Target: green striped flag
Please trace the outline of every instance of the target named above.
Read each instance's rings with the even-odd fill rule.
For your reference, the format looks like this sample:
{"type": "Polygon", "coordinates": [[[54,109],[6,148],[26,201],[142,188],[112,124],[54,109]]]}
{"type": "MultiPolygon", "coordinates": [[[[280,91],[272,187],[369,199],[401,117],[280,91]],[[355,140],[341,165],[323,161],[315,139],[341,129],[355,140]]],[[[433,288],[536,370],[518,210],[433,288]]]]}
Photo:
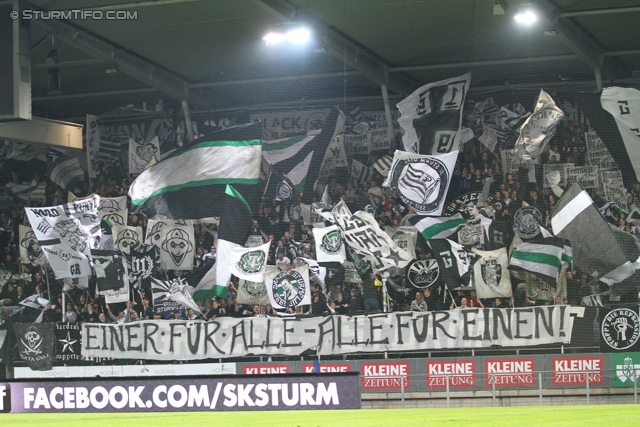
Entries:
{"type": "Polygon", "coordinates": [[[561,262],[563,258],[564,245],[562,239],[554,238],[546,238],[520,244],[514,251],[511,256],[509,269],[522,270],[533,274],[550,283],[555,284],[561,269],[561,262]]]}
{"type": "Polygon", "coordinates": [[[229,183],[242,194],[245,187],[251,187],[258,184],[261,164],[261,123],[231,127],[215,132],[193,141],[145,171],[134,180],[129,190],[132,206],[139,206],[144,214],[151,217],[159,213],[171,219],[197,219],[220,216],[223,208],[221,200],[229,183]]]}
{"type": "Polygon", "coordinates": [[[443,239],[455,234],[460,226],[461,226],[467,223],[460,213],[447,217],[437,217],[415,216],[409,219],[409,220],[418,230],[422,235],[425,241],[429,241],[431,239],[443,239]]]}

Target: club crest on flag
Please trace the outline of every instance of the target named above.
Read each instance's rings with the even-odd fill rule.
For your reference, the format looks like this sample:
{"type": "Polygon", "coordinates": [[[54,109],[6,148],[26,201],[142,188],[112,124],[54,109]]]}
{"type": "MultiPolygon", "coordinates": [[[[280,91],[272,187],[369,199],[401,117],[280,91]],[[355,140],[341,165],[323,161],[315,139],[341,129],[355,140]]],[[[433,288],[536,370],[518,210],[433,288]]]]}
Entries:
{"type": "Polygon", "coordinates": [[[181,229],[173,229],[168,232],[166,238],[162,244],[162,249],[168,253],[176,265],[180,265],[185,259],[188,253],[192,252],[193,246],[189,239],[189,237],[185,231],[181,229]]]}
{"type": "Polygon", "coordinates": [[[321,242],[320,247],[323,251],[330,255],[336,255],[340,252],[343,243],[338,230],[335,230],[324,235],[321,242]]]}
{"type": "Polygon", "coordinates": [[[303,276],[295,270],[288,270],[280,273],[273,279],[272,288],[272,294],[276,303],[283,307],[294,307],[301,303],[306,293],[306,285],[303,276]]]}
{"type": "Polygon", "coordinates": [[[255,300],[259,300],[266,296],[266,288],[262,282],[242,281],[242,279],[238,290],[242,295],[246,299],[255,300]]]}
{"type": "Polygon", "coordinates": [[[486,285],[493,290],[497,290],[502,278],[502,268],[497,259],[493,257],[485,257],[480,260],[481,266],[481,271],[482,277],[486,285]]]}
{"type": "Polygon", "coordinates": [[[622,350],[627,349],[635,345],[638,341],[640,337],[639,318],[638,314],[632,310],[627,308],[623,308],[610,311],[603,320],[601,329],[603,340],[612,348],[616,350],[622,350]]]}
{"type": "Polygon", "coordinates": [[[37,327],[33,326],[29,326],[21,340],[24,347],[24,352],[30,355],[37,355],[42,354],[42,350],[40,348],[42,344],[43,338],[39,333],[37,327]]]}
{"type": "Polygon", "coordinates": [[[292,189],[290,185],[285,181],[282,181],[277,185],[276,190],[276,198],[275,196],[276,201],[282,201],[290,199],[292,194],[292,189]]]}
{"type": "Polygon", "coordinates": [[[439,267],[437,261],[434,259],[429,259],[425,260],[416,260],[407,268],[407,278],[412,285],[417,288],[424,288],[432,285],[439,278],[439,267]]]}
{"type": "Polygon", "coordinates": [[[398,193],[403,202],[417,210],[423,212],[431,212],[437,210],[446,195],[447,184],[449,181],[449,173],[444,163],[436,158],[432,157],[426,157],[398,161],[391,172],[390,186],[392,190],[398,193]]]}
{"type": "Polygon", "coordinates": [[[526,206],[526,207],[519,208],[514,217],[513,224],[514,232],[522,239],[530,239],[540,234],[540,225],[543,224],[543,219],[539,210],[532,206],[526,206]]]}
{"type": "MultiPolygon", "coordinates": [[[[265,255],[264,251],[259,250],[248,252],[241,257],[239,262],[235,263],[238,270],[245,274],[259,274],[264,272],[265,268],[265,255]]],[[[248,283],[255,283],[253,282],[245,282],[248,283]]]]}
{"type": "Polygon", "coordinates": [[[33,231],[27,231],[25,235],[20,242],[21,247],[25,248],[28,260],[32,263],[36,263],[43,256],[43,252],[37,240],[33,231]]]}

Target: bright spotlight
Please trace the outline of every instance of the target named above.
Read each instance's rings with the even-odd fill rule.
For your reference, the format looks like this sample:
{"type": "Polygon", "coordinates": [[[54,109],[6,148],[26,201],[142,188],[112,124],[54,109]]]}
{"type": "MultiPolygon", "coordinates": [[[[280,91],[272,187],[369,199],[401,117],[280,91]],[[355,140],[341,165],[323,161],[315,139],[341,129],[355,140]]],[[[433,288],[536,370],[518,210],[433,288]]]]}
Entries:
{"type": "Polygon", "coordinates": [[[521,12],[517,12],[514,17],[514,18],[518,23],[526,25],[530,25],[537,21],[537,17],[535,13],[531,10],[525,10],[521,12]]]}
{"type": "Polygon", "coordinates": [[[286,35],[280,32],[271,32],[267,34],[263,37],[263,39],[267,45],[271,45],[283,42],[287,39],[286,35]]]}
{"type": "Polygon", "coordinates": [[[304,43],[308,41],[310,37],[310,31],[305,28],[299,28],[288,31],[286,34],[286,38],[291,42],[300,44],[304,43]]]}

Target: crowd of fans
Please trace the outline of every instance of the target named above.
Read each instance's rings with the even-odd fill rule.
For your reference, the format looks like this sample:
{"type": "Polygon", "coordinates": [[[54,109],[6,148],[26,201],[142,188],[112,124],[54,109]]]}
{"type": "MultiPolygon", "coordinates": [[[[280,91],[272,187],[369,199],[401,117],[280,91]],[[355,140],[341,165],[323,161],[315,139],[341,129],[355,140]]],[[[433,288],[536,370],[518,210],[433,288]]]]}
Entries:
{"type": "MultiPolygon", "coordinates": [[[[149,289],[134,290],[127,304],[106,304],[104,298],[96,293],[94,280],[89,280],[89,288],[80,288],[73,284],[67,285],[56,279],[48,266],[37,266],[19,263],[18,225],[26,224],[24,202],[16,198],[14,206],[0,214],[0,248],[4,249],[0,267],[11,275],[0,291],[0,304],[14,307],[35,293],[50,302],[43,308],[49,321],[121,323],[149,319],[210,319],[227,316],[236,317],[261,317],[283,315],[349,315],[386,309],[393,310],[431,311],[475,307],[513,307],[541,304],[580,304],[583,296],[603,293],[607,287],[571,268],[564,277],[565,283],[543,295],[530,295],[517,277],[512,280],[514,298],[480,300],[473,290],[460,289],[461,283],[445,284],[440,279],[428,288],[414,288],[403,275],[391,276],[387,282],[387,293],[383,292],[382,278],[369,272],[361,274],[362,282],[358,284],[327,280],[325,284],[312,283],[312,305],[277,312],[268,306],[238,304],[236,298],[237,282],[231,282],[229,296],[198,301],[202,314],[189,310],[156,313],[152,307],[153,299],[149,289]]],[[[504,171],[500,156],[500,150],[513,148],[516,136],[510,135],[492,152],[475,137],[465,144],[458,158],[449,191],[449,201],[467,192],[481,192],[488,178],[492,178],[490,194],[494,199],[478,207],[482,215],[504,222],[506,230],[511,230],[514,214],[525,202],[541,211],[546,226],[550,228],[550,215],[558,200],[549,188],[542,187],[542,165],[556,162],[589,165],[584,137],[585,127],[566,119],[560,123],[547,151],[541,157],[536,173],[537,182],[530,182],[526,171],[508,173],[504,171]]],[[[294,195],[288,200],[276,201],[273,195],[265,195],[250,226],[250,234],[266,236],[271,242],[268,263],[284,270],[301,264],[301,256],[316,259],[313,226],[304,223],[300,198],[294,195]]],[[[338,170],[329,181],[329,194],[333,205],[343,199],[354,213],[366,202],[375,204],[375,216],[381,227],[410,225],[408,219],[416,214],[382,184],[384,177],[375,172],[363,180],[352,179],[345,170],[338,170]]],[[[87,195],[94,192],[103,197],[114,197],[127,194],[130,182],[124,169],[112,168],[83,188],[74,189],[77,195],[87,195]]],[[[205,223],[194,225],[196,244],[194,268],[216,261],[217,225],[205,223]]],[[[634,235],[640,235],[640,225],[637,220],[629,221],[621,210],[610,210],[607,220],[634,235]]],[[[40,205],[47,206],[66,203],[67,194],[51,182],[44,179],[48,183],[45,199],[40,205]]],[[[629,209],[640,207],[640,182],[629,189],[629,209]]],[[[433,256],[428,246],[419,236],[416,251],[416,259],[427,259],[433,256]]],[[[162,280],[190,273],[183,271],[166,271],[158,264],[154,275],[162,280]]],[[[128,223],[146,230],[147,220],[140,214],[130,213],[128,223]]],[[[391,153],[378,152],[359,160],[370,166],[382,155],[391,153]]],[[[588,190],[597,205],[605,204],[604,196],[595,190],[588,190]]],[[[504,240],[507,248],[513,235],[504,240]]],[[[398,136],[395,145],[402,145],[398,136]]]]}

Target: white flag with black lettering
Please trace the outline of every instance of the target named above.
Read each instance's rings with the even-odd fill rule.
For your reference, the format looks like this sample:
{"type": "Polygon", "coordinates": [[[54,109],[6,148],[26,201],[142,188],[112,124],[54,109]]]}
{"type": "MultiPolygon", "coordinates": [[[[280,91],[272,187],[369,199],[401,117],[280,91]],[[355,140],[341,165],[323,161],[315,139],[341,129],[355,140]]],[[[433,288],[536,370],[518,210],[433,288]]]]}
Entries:
{"type": "Polygon", "coordinates": [[[346,249],[338,228],[336,225],[331,225],[333,226],[320,228],[316,227],[313,231],[316,249],[316,258],[318,262],[338,262],[343,263],[346,259],[346,249]]]}
{"type": "Polygon", "coordinates": [[[403,142],[405,150],[410,153],[433,154],[445,154],[459,149],[454,145],[460,141],[456,137],[460,130],[464,103],[470,84],[471,72],[461,76],[424,85],[396,105],[401,114],[398,123],[404,129],[403,142]]]}
{"type": "Polygon", "coordinates": [[[91,252],[96,240],[100,238],[100,221],[97,210],[100,200],[99,196],[95,195],[91,198],[79,200],[62,205],[38,208],[25,208],[30,223],[41,248],[53,270],[56,278],[77,277],[83,277],[91,274],[89,259],[91,252]]]}
{"type": "Polygon", "coordinates": [[[393,267],[402,268],[406,267],[413,258],[410,253],[398,247],[388,234],[381,230],[375,218],[369,213],[360,210],[353,215],[342,200],[338,205],[333,208],[332,212],[345,242],[354,249],[356,253],[370,261],[374,271],[382,271],[393,267]]]}
{"type": "Polygon", "coordinates": [[[264,276],[266,288],[272,307],[278,309],[282,309],[311,304],[311,296],[309,276],[309,268],[307,264],[290,270],[281,271],[275,266],[268,266],[264,276]]]}
{"type": "Polygon", "coordinates": [[[437,156],[413,154],[397,150],[394,155],[393,163],[383,186],[390,187],[392,191],[396,192],[402,201],[420,214],[434,216],[441,216],[444,207],[444,203],[451,180],[458,154],[458,151],[437,156]]]}

